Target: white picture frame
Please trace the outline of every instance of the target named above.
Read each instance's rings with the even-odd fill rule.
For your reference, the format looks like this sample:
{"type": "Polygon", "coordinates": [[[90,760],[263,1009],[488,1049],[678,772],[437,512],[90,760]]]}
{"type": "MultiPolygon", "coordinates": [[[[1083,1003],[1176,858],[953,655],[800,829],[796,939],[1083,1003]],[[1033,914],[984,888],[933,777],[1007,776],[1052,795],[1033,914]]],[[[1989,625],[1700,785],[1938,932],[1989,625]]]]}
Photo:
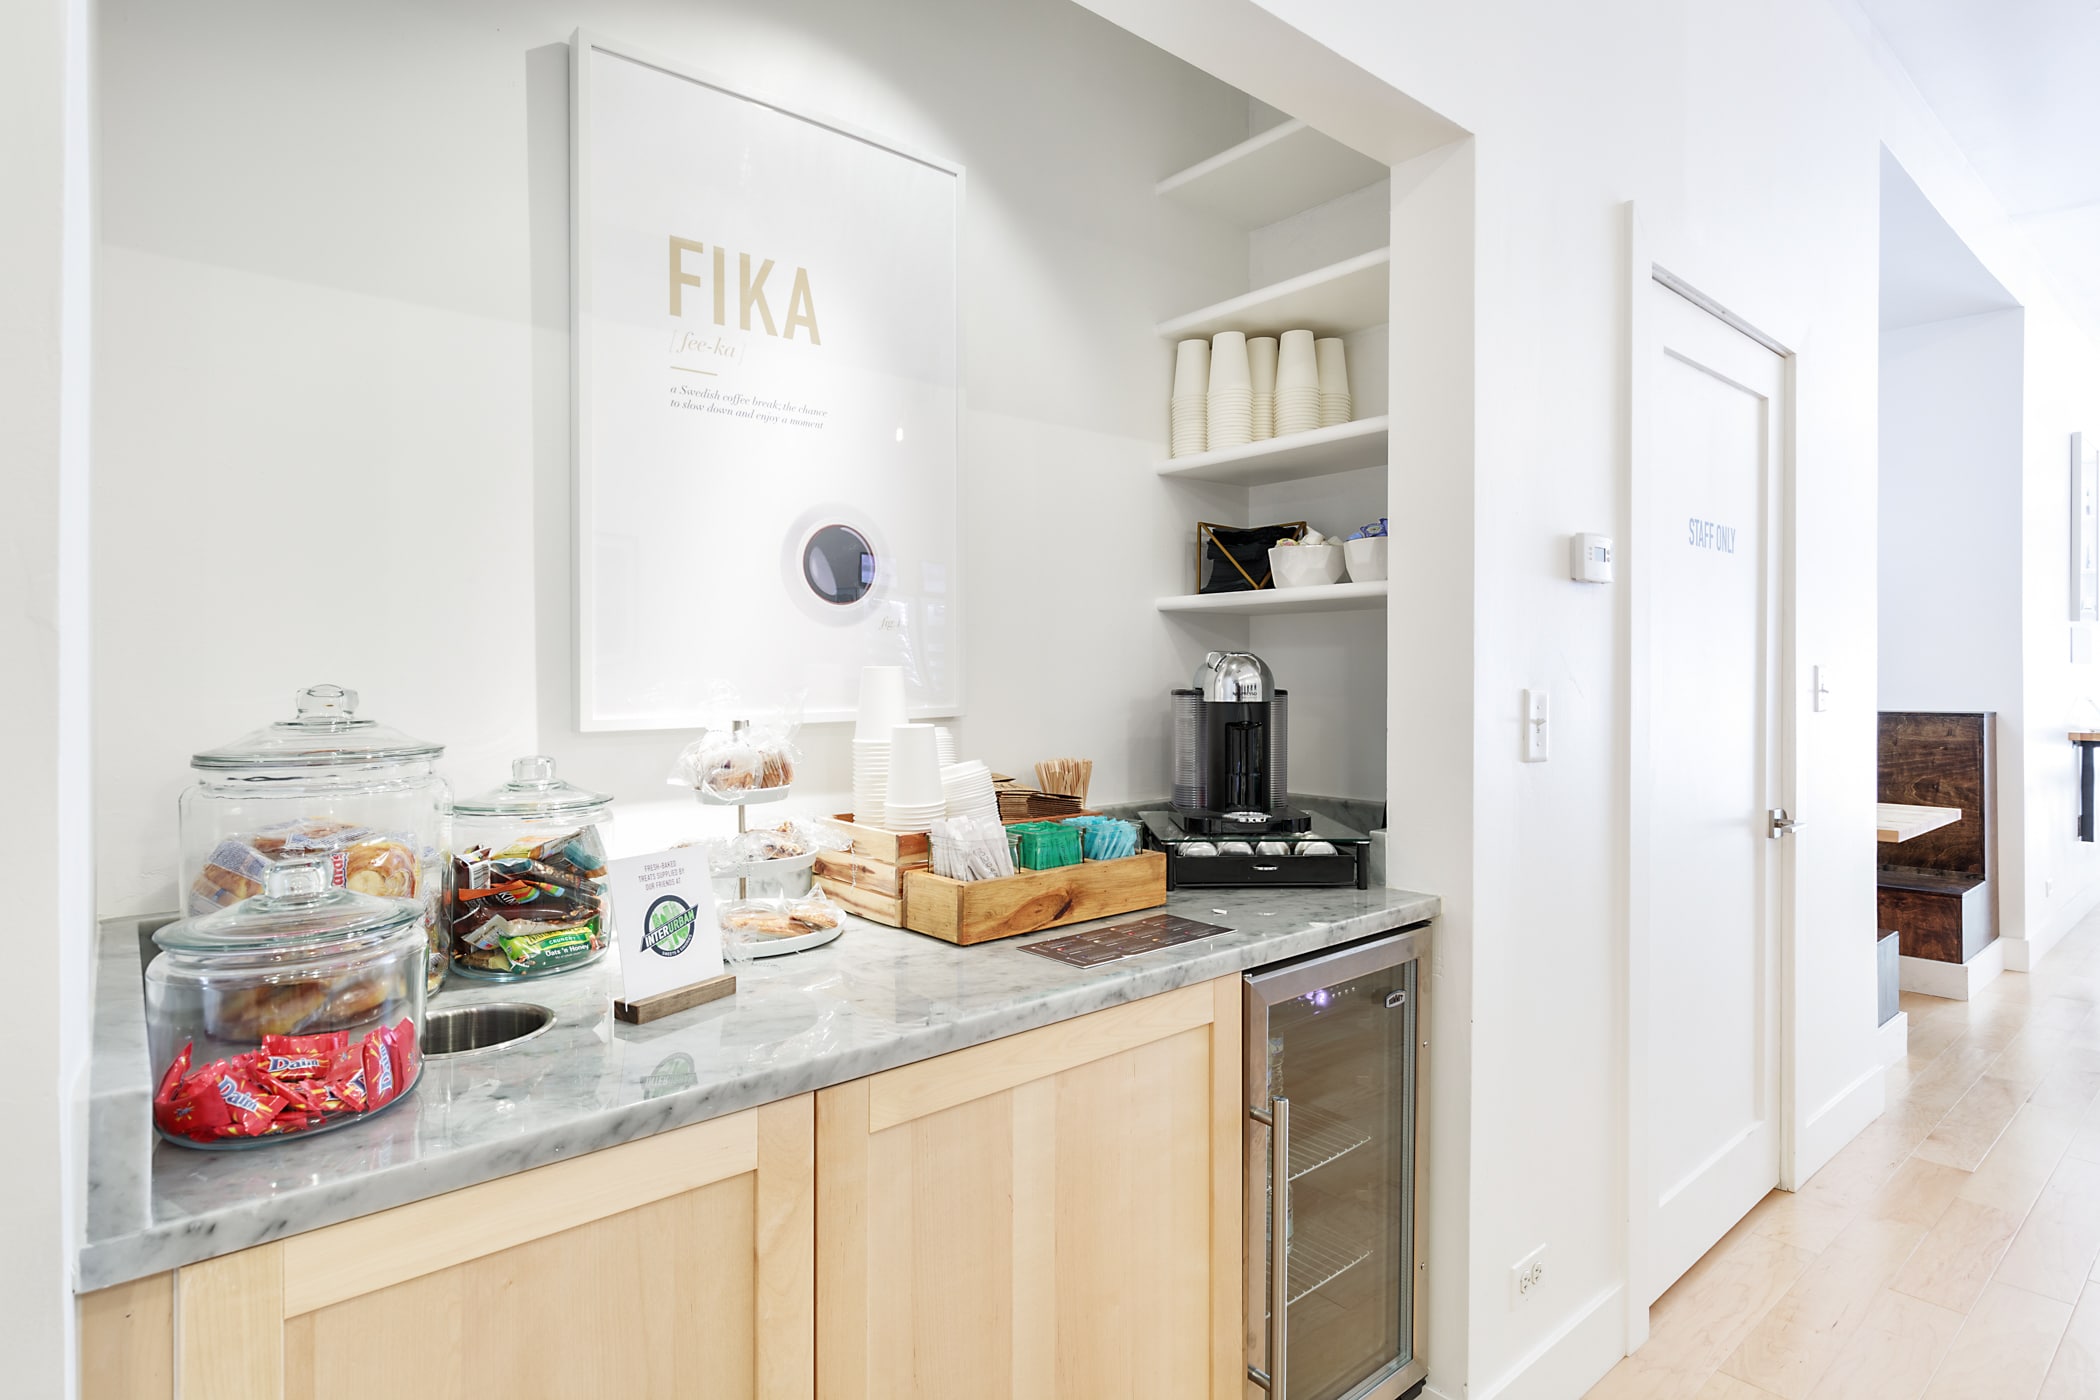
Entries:
{"type": "Polygon", "coordinates": [[[2082,433],[2071,434],[2071,621],[2090,623],[2100,619],[2100,484],[2096,484],[2096,476],[2100,476],[2100,462],[2085,453],[2082,433]]]}
{"type": "Polygon", "coordinates": [[[572,497],[577,726],[586,732],[719,726],[752,709],[797,708],[808,723],[853,719],[864,664],[904,664],[914,719],[963,712],[960,257],[963,167],[659,56],[579,30],[571,42],[572,497]]]}

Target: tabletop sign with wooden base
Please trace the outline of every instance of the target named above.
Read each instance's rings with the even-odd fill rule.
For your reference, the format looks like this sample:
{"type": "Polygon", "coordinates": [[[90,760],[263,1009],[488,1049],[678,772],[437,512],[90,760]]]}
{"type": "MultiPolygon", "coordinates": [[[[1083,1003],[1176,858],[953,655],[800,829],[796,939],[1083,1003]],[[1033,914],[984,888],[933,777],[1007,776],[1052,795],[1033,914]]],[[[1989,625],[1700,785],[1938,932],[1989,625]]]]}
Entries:
{"type": "Polygon", "coordinates": [[[607,869],[619,952],[621,994],[614,1002],[615,1017],[627,1023],[643,1023],[729,995],[735,988],[735,978],[723,971],[721,940],[706,855],[697,849],[680,848],[609,861],[607,869]]]}
{"type": "Polygon", "coordinates": [[[626,1023],[643,1024],[733,994],[736,988],[736,977],[725,973],[701,982],[633,1002],[615,998],[612,1007],[616,1018],[626,1023]]]}

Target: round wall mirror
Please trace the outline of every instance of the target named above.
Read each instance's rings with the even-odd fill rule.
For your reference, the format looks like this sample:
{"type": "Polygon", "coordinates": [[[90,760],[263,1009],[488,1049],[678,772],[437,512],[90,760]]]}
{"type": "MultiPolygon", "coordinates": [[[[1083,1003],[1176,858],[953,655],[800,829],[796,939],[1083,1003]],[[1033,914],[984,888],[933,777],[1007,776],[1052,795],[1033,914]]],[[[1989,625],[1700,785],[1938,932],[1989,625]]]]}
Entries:
{"type": "Polygon", "coordinates": [[[802,575],[809,588],[824,602],[841,606],[853,604],[865,597],[874,586],[876,566],[874,553],[865,536],[850,526],[835,523],[822,526],[812,533],[802,551],[802,575]]]}

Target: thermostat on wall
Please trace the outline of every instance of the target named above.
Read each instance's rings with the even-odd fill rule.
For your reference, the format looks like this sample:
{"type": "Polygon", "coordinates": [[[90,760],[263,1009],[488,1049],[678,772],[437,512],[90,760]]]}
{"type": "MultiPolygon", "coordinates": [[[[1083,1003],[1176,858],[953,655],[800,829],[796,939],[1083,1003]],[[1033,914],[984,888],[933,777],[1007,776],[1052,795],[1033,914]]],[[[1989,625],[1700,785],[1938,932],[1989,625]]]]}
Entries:
{"type": "Polygon", "coordinates": [[[1572,579],[1577,582],[1608,583],[1613,581],[1613,542],[1610,537],[1592,533],[1580,533],[1570,537],[1571,556],[1570,565],[1572,579]]]}

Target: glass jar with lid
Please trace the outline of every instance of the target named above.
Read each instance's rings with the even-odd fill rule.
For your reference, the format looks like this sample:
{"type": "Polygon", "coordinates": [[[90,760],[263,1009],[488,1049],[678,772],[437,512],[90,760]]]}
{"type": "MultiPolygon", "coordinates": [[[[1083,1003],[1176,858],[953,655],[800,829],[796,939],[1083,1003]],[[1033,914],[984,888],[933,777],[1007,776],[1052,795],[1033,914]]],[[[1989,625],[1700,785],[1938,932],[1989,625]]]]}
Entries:
{"type": "Polygon", "coordinates": [[[424,910],[416,901],[369,896],[336,886],[326,856],[274,860],[262,871],[263,891],[231,907],[168,924],[153,936],[161,949],[145,973],[148,1041],[158,1084],[152,1109],[157,1130],[169,1141],[188,1147],[235,1148],[326,1130],[363,1119],[407,1095],[418,1077],[426,996],[424,910]]]}
{"type": "Polygon", "coordinates": [[[415,900],[429,946],[426,972],[429,991],[440,985],[447,965],[440,921],[450,792],[434,765],[444,748],[357,715],[357,692],[333,685],[314,685],[297,692],[295,718],[267,725],[233,742],[192,756],[199,780],[181,795],[181,907],[191,916],[231,907],[260,893],[272,864],[312,855],[326,858],[332,883],[366,895],[415,900]]]}
{"type": "Polygon", "coordinates": [[[606,850],[598,827],[609,819],[612,797],[558,779],[553,758],[533,756],[515,759],[509,784],[455,803],[455,836],[445,914],[454,969],[461,977],[512,980],[569,971],[597,960],[611,944],[610,903],[605,877],[606,850]]]}

